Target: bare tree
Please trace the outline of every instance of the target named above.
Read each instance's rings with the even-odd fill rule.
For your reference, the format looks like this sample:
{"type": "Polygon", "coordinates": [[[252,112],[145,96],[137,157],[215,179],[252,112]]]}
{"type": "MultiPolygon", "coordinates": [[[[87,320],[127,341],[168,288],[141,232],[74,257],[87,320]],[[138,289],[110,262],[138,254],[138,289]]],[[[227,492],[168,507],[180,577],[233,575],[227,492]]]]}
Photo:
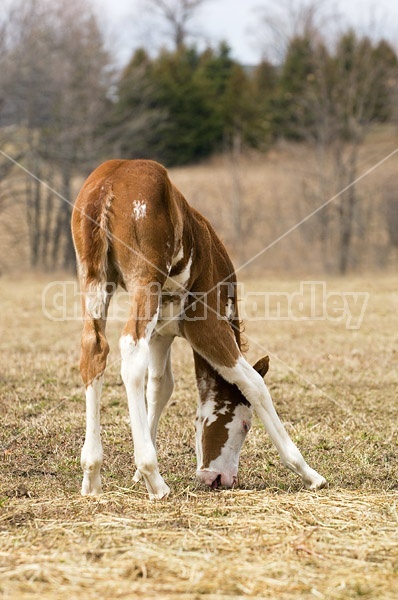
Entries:
{"type": "Polygon", "coordinates": [[[167,23],[168,29],[175,48],[177,50],[183,47],[191,33],[189,25],[197,14],[199,10],[208,0],[146,0],[145,4],[156,14],[167,23]]]}
{"type": "Polygon", "coordinates": [[[96,20],[87,2],[78,0],[33,0],[28,3],[20,0],[13,4],[7,15],[7,41],[4,54],[0,58],[2,74],[0,89],[0,123],[12,132],[12,154],[17,153],[24,167],[36,176],[26,180],[25,191],[26,212],[31,266],[38,267],[45,256],[45,265],[50,268],[71,268],[74,264],[74,253],[70,230],[71,203],[74,195],[73,180],[76,174],[86,173],[100,157],[97,130],[108,103],[106,96],[109,83],[108,59],[96,20]],[[49,196],[49,190],[39,182],[50,178],[64,200],[49,196]]]}
{"type": "MultiPolygon", "coordinates": [[[[392,103],[392,91],[397,80],[397,58],[391,47],[385,42],[375,43],[366,37],[359,37],[351,30],[339,33],[334,42],[326,38],[320,24],[322,20],[318,4],[305,2],[300,4],[302,12],[287,14],[287,21],[292,23],[290,28],[267,16],[267,26],[271,20],[274,35],[277,30],[277,23],[287,31],[295,32],[285,47],[284,68],[290,64],[290,70],[282,81],[290,95],[289,107],[290,129],[299,139],[308,141],[314,148],[318,166],[313,185],[306,185],[307,199],[315,206],[336,195],[336,200],[325,209],[319,212],[314,220],[323,253],[325,267],[331,267],[331,255],[338,271],[343,274],[347,271],[353,258],[353,239],[355,231],[355,220],[359,217],[362,206],[355,183],[358,173],[360,151],[371,124],[386,119],[390,115],[392,103]]],[[[279,38],[286,40],[282,33],[279,38]]]]}
{"type": "Polygon", "coordinates": [[[333,36],[333,30],[339,18],[335,5],[325,0],[271,0],[265,9],[259,6],[258,11],[263,28],[256,28],[256,37],[265,57],[272,62],[281,65],[284,61],[290,44],[293,39],[301,37],[308,37],[312,39],[328,39],[333,36]]]}
{"type": "Polygon", "coordinates": [[[389,243],[392,248],[398,249],[398,200],[395,182],[388,182],[383,191],[382,204],[383,216],[385,220],[387,232],[388,232],[389,243]]]}
{"type": "MultiPolygon", "coordinates": [[[[312,138],[319,154],[325,156],[331,165],[328,184],[330,196],[345,190],[335,201],[333,207],[336,217],[337,256],[339,273],[346,273],[353,258],[352,251],[355,223],[360,216],[363,204],[354,183],[358,176],[360,151],[372,124],[383,119],[389,114],[392,103],[391,89],[387,89],[389,81],[397,81],[397,66],[395,53],[383,43],[374,45],[368,38],[359,38],[350,30],[341,36],[336,49],[330,56],[322,49],[314,47],[315,68],[314,72],[315,84],[313,88],[309,87],[302,98],[307,110],[311,110],[314,117],[312,127],[307,130],[307,137],[312,138]]],[[[319,172],[324,187],[324,173],[319,172]]],[[[330,209],[322,218],[333,213],[330,209]]]]}

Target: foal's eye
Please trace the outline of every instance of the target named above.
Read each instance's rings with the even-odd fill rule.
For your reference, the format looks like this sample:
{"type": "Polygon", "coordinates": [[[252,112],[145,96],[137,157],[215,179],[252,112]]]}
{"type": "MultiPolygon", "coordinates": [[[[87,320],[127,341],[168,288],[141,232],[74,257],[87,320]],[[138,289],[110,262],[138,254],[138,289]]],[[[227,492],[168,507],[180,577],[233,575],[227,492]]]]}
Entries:
{"type": "Polygon", "coordinates": [[[244,433],[247,433],[250,429],[251,425],[250,422],[246,421],[243,421],[242,424],[242,428],[244,433]]]}

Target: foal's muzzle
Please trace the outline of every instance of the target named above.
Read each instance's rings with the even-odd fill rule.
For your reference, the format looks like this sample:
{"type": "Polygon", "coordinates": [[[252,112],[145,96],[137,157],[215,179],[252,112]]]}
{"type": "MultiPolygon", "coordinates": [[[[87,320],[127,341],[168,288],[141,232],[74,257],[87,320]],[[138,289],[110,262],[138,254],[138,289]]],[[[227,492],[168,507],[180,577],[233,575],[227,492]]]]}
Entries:
{"type": "Polygon", "coordinates": [[[198,479],[200,483],[209,487],[212,489],[216,489],[219,487],[234,488],[238,483],[238,479],[236,474],[228,473],[218,473],[214,471],[206,470],[198,470],[196,474],[198,479]]]}

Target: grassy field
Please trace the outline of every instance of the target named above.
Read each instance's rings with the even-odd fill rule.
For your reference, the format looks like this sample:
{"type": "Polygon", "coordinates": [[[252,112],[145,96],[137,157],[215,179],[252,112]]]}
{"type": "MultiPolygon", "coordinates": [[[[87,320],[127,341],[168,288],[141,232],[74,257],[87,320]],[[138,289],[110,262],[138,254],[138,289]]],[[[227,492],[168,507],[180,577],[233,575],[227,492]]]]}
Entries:
{"type": "MultiPolygon", "coordinates": [[[[251,362],[266,352],[272,357],[267,380],[279,414],[309,463],[328,479],[329,487],[315,494],[303,490],[299,479],[285,470],[260,424],[256,420],[242,451],[239,489],[209,492],[195,483],[194,422],[196,392],[190,353],[184,341],[176,340],[173,357],[176,388],[160,427],[158,448],[161,471],[173,492],[168,500],[151,504],[142,484],[133,484],[133,450],[127,416],[127,404],[121,383],[117,344],[121,322],[109,322],[110,355],[103,398],[102,422],[105,457],[103,472],[104,496],[84,499],[79,494],[81,479],[79,456],[84,434],[84,402],[78,364],[81,323],[75,320],[51,321],[42,313],[42,293],[49,279],[1,279],[0,428],[1,463],[0,516],[0,592],[3,598],[88,598],[237,598],[242,597],[287,599],[310,598],[395,598],[398,587],[398,478],[397,336],[398,326],[396,281],[392,277],[372,276],[326,281],[327,292],[368,292],[369,299],[360,329],[347,329],[345,321],[249,320],[246,327],[251,362]]],[[[245,290],[294,293],[299,290],[299,280],[247,280],[245,290]]],[[[260,296],[246,308],[247,316],[264,314],[260,296]]],[[[73,284],[67,287],[69,316],[73,315],[73,284]]],[[[47,296],[46,309],[55,317],[61,312],[49,303],[55,288],[47,296]]]]}
{"type": "MultiPolygon", "coordinates": [[[[170,177],[191,204],[209,219],[229,250],[236,264],[242,264],[269,245],[270,249],[248,265],[245,271],[262,277],[264,270],[294,275],[304,270],[314,273],[338,273],[342,207],[347,204],[347,194],[341,193],[345,186],[352,183],[351,178],[345,179],[336,164],[336,151],[332,146],[324,155],[317,146],[280,140],[266,152],[243,152],[238,160],[232,161],[229,153],[214,156],[199,164],[169,168],[170,177]],[[287,239],[275,244],[275,240],[330,199],[335,199],[290,234],[287,239]]],[[[348,272],[388,271],[394,269],[398,258],[396,235],[389,232],[398,229],[398,215],[388,206],[396,201],[396,175],[398,171],[398,128],[388,123],[372,127],[358,151],[354,209],[352,216],[352,236],[349,253],[348,272]]],[[[29,180],[20,168],[15,168],[10,177],[0,180],[0,275],[31,269],[29,255],[26,188],[29,180]]],[[[75,176],[69,201],[73,202],[84,180],[83,174],[75,176]]],[[[51,222],[55,224],[58,211],[64,202],[58,197],[54,197],[51,222]]],[[[43,188],[41,224],[48,226],[45,198],[48,190],[43,188]]],[[[349,145],[337,154],[347,165],[349,145]]],[[[60,179],[56,178],[52,185],[59,193],[62,188],[60,179]]],[[[53,251],[51,244],[47,251],[50,257],[53,251]]],[[[48,183],[45,171],[41,176],[48,183]]]]}

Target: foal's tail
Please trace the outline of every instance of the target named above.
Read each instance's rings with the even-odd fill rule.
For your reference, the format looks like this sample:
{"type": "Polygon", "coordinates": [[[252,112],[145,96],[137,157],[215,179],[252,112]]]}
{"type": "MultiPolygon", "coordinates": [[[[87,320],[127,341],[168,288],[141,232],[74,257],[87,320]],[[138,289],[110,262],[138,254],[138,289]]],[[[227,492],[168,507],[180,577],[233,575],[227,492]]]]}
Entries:
{"type": "Polygon", "coordinates": [[[89,316],[95,319],[101,318],[104,314],[107,298],[108,270],[108,260],[110,248],[111,236],[109,225],[109,217],[114,197],[111,183],[103,183],[99,189],[87,190],[86,186],[83,187],[76,201],[72,217],[72,231],[77,258],[78,268],[82,289],[85,295],[85,308],[89,316]]]}

